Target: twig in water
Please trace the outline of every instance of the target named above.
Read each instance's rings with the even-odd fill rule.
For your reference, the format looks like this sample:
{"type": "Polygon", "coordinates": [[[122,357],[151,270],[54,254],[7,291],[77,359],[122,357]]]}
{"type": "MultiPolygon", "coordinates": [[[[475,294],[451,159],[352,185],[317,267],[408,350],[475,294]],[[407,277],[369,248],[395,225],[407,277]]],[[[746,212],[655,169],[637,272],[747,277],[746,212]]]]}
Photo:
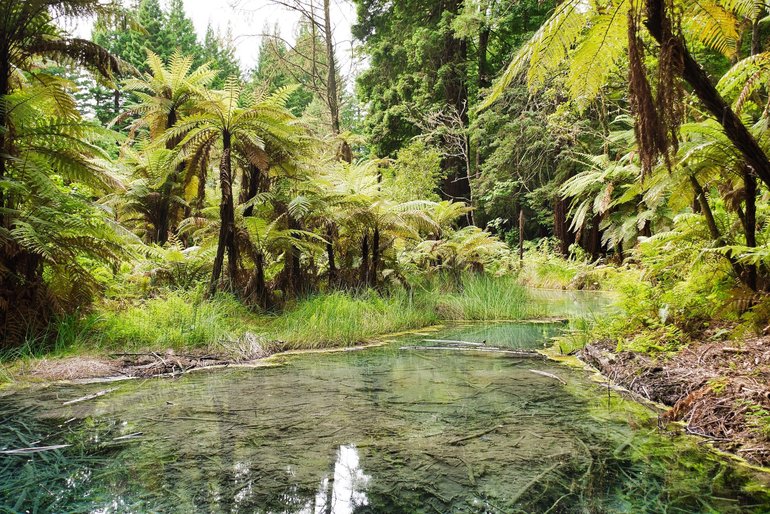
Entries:
{"type": "Polygon", "coordinates": [[[134,433],[133,433],[122,436],[117,437],[112,440],[114,441],[118,441],[132,439],[139,437],[143,435],[143,432],[136,432],[134,433]]]}
{"type": "Polygon", "coordinates": [[[517,493],[511,498],[510,503],[514,504],[534,485],[538,482],[544,477],[553,471],[560,466],[560,463],[555,463],[550,466],[544,471],[536,476],[531,480],[517,493]]]}
{"type": "Polygon", "coordinates": [[[554,379],[558,381],[564,385],[568,384],[567,383],[566,381],[554,374],[548,372],[537,370],[530,369],[529,371],[536,374],[554,379]]]}
{"type": "Polygon", "coordinates": [[[79,398],[64,402],[62,405],[65,406],[85,401],[93,399],[107,394],[116,390],[118,388],[111,388],[87,395],[79,398]]]}
{"type": "Polygon", "coordinates": [[[20,449],[6,450],[0,451],[0,454],[13,455],[20,454],[18,455],[36,453],[46,451],[60,449],[65,448],[71,446],[70,444],[63,444],[61,445],[56,445],[40,447],[18,448],[20,449]]]}
{"type": "Polygon", "coordinates": [[[473,346],[486,346],[486,342],[473,342],[458,340],[433,339],[423,339],[424,342],[439,343],[447,343],[451,344],[452,343],[473,346]]]}

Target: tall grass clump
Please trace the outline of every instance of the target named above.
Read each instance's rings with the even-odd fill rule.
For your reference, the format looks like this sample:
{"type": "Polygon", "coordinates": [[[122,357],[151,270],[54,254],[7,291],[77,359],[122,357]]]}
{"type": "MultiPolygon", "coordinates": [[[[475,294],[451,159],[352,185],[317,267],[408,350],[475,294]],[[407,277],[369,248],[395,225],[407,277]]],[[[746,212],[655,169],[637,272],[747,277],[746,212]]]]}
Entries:
{"type": "Polygon", "coordinates": [[[213,343],[235,339],[246,330],[259,330],[259,318],[231,295],[220,294],[210,299],[204,299],[198,291],[179,291],[169,293],[162,297],[149,299],[119,310],[105,310],[101,312],[97,326],[97,346],[111,348],[169,348],[198,347],[213,343]]]}
{"type": "Polygon", "coordinates": [[[0,362],[38,358],[46,356],[54,356],[61,357],[76,353],[83,348],[94,330],[97,320],[93,315],[83,315],[77,313],[67,314],[57,318],[48,325],[45,331],[29,334],[20,345],[0,350],[0,362]]]}
{"type": "Polygon", "coordinates": [[[351,345],[363,341],[372,336],[427,326],[438,322],[438,317],[434,309],[405,291],[401,290],[380,294],[370,290],[359,292],[335,292],[324,295],[312,296],[301,301],[292,309],[284,313],[275,320],[271,328],[271,337],[286,343],[289,347],[316,348],[351,345]]]}
{"type": "Polygon", "coordinates": [[[544,307],[533,300],[525,288],[518,283],[515,277],[508,276],[496,277],[479,274],[463,275],[458,291],[442,295],[437,300],[437,311],[443,320],[471,320],[475,321],[490,320],[517,320],[537,317],[544,315],[545,311],[544,307]]]}

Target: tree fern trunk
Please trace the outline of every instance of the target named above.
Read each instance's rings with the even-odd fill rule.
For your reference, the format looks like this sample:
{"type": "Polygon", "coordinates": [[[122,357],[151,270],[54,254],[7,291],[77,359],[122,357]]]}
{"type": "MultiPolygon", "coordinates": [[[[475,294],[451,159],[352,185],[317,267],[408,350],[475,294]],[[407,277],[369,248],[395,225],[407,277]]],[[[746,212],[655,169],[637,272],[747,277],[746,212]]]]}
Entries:
{"type": "Polygon", "coordinates": [[[216,255],[208,294],[213,294],[216,290],[223,269],[225,251],[227,252],[228,262],[228,273],[230,280],[234,282],[237,277],[237,264],[238,258],[234,235],[234,205],[232,191],[232,179],[230,134],[226,132],[223,136],[223,152],[220,167],[221,200],[220,207],[220,230],[216,255]]]}
{"type": "Polygon", "coordinates": [[[365,231],[362,239],[361,254],[361,262],[359,270],[359,281],[361,285],[367,284],[368,277],[369,271],[369,250],[368,235],[368,231],[365,231]]]}
{"type": "MultiPolygon", "coordinates": [[[[743,173],[744,187],[746,197],[745,202],[744,226],[746,246],[753,248],[756,247],[756,207],[757,185],[756,179],[749,168],[744,167],[743,173]]],[[[757,290],[759,269],[754,265],[746,265],[747,285],[753,290],[757,290]]]]}
{"type": "MultiPolygon", "coordinates": [[[[690,176],[690,181],[700,205],[703,214],[710,234],[713,240],[723,246],[725,242],[717,225],[708,201],[705,191],[694,176],[690,176]]],[[[725,254],[725,257],[729,262],[734,272],[738,279],[744,282],[747,286],[751,287],[747,280],[746,272],[741,265],[737,263],[731,254],[725,254]]]]}
{"type": "Polygon", "coordinates": [[[258,304],[264,309],[269,308],[269,299],[265,281],[264,266],[264,254],[260,252],[256,257],[256,293],[258,304]]]}
{"type": "Polygon", "coordinates": [[[373,234],[372,243],[372,261],[371,265],[370,274],[369,285],[373,287],[377,287],[377,275],[379,266],[380,256],[380,234],[379,227],[375,227],[373,234]]]}
{"type": "Polygon", "coordinates": [[[337,282],[337,272],[335,260],[334,241],[334,232],[332,223],[327,223],[327,237],[326,248],[328,264],[328,283],[329,287],[334,287],[337,282]]]}

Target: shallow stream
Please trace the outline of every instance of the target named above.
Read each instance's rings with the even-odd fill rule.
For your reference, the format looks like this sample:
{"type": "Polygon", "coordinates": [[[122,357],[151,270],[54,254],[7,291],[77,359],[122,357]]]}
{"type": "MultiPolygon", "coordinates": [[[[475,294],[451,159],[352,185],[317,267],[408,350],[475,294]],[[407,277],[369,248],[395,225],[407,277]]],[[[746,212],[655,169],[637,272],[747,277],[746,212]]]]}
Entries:
{"type": "Polygon", "coordinates": [[[204,371],[170,379],[6,389],[0,396],[0,450],[39,446],[70,445],[40,453],[0,455],[0,512],[249,512],[270,513],[617,512],[770,512],[767,478],[708,451],[696,439],[659,432],[654,412],[608,391],[585,371],[535,357],[475,350],[492,346],[516,351],[542,348],[563,325],[535,323],[495,323],[451,326],[395,338],[384,345],[357,351],[284,356],[272,367],[204,371]],[[453,345],[455,340],[477,343],[446,351],[411,348],[453,345]],[[115,389],[90,400],[64,405],[68,401],[109,389],[115,389]]]}

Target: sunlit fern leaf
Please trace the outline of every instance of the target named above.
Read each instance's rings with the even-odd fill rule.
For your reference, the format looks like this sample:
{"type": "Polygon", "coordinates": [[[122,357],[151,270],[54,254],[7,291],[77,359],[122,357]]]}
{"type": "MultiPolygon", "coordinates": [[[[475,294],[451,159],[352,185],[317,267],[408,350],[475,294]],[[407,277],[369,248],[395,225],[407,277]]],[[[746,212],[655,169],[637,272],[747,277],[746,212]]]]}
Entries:
{"type": "Polygon", "coordinates": [[[586,32],[581,41],[570,55],[570,64],[567,82],[570,92],[570,96],[574,99],[582,99],[583,103],[592,101],[606,82],[610,74],[614,72],[618,61],[625,55],[627,43],[627,14],[629,7],[629,0],[623,0],[611,8],[610,12],[593,17],[586,32]]]}
{"type": "Polygon", "coordinates": [[[479,108],[484,110],[501,97],[503,93],[514,80],[526,72],[529,84],[535,89],[543,85],[546,79],[553,70],[563,64],[569,52],[577,42],[588,18],[588,12],[591,8],[587,0],[568,0],[558,5],[555,11],[533,36],[530,40],[521,47],[503,73],[495,82],[490,92],[479,108]]]}
{"type": "Polygon", "coordinates": [[[710,0],[682,0],[682,25],[685,32],[705,45],[719,52],[728,57],[733,57],[738,49],[740,37],[738,30],[739,21],[735,15],[718,4],[710,0]]]}
{"type": "Polygon", "coordinates": [[[767,12],[769,5],[766,0],[719,0],[719,4],[726,10],[742,18],[749,20],[756,20],[762,17],[767,12]]]}
{"type": "Polygon", "coordinates": [[[717,88],[722,95],[734,104],[736,111],[740,112],[746,100],[760,88],[767,85],[770,72],[770,52],[764,52],[745,58],[733,65],[717,84],[717,88]]]}

